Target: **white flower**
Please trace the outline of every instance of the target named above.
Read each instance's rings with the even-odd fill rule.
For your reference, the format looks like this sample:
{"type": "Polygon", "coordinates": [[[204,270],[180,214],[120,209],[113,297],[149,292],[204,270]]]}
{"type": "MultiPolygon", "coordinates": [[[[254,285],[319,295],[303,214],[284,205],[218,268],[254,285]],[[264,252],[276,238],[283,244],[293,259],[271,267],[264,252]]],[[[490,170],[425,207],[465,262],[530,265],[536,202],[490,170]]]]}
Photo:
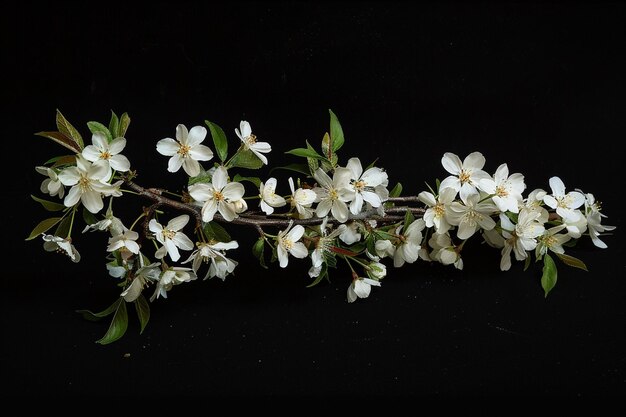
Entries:
{"type": "Polygon", "coordinates": [[[354,214],[360,214],[364,201],[368,202],[372,207],[377,208],[381,206],[382,202],[388,198],[388,192],[384,193],[385,188],[388,183],[388,174],[381,169],[376,167],[371,167],[364,172],[359,158],[350,158],[346,166],[351,175],[349,180],[350,188],[354,193],[354,198],[350,205],[350,211],[354,214]],[[383,185],[383,188],[378,188],[378,193],[376,187],[383,185]]]}
{"type": "Polygon", "coordinates": [[[170,220],[166,226],[164,227],[154,219],[151,219],[149,223],[149,230],[154,233],[157,240],[163,245],[155,254],[156,259],[162,259],[167,252],[174,263],[180,258],[180,254],[178,248],[185,250],[192,250],[194,245],[192,241],[181,231],[188,222],[190,217],[187,215],[180,215],[170,220]]]}
{"type": "Polygon", "coordinates": [[[108,209],[104,219],[95,223],[88,225],[84,228],[82,232],[84,233],[91,229],[93,231],[101,231],[108,230],[112,236],[116,236],[121,234],[128,229],[125,227],[120,219],[114,216],[110,210],[108,209]]]}
{"type": "Polygon", "coordinates": [[[587,229],[588,224],[586,216],[581,215],[577,220],[573,221],[569,218],[563,218],[563,223],[566,227],[567,234],[571,236],[572,238],[576,239],[580,238],[587,229]]]}
{"type": "Polygon", "coordinates": [[[86,160],[81,155],[77,155],[76,160],[77,165],[66,168],[59,173],[58,177],[62,184],[68,186],[72,186],[64,200],[65,206],[70,207],[75,205],[80,200],[88,211],[95,214],[99,212],[103,207],[102,195],[120,195],[117,184],[113,185],[103,182],[108,173],[106,165],[100,164],[92,164],[86,160]]]}
{"type": "Polygon", "coordinates": [[[58,236],[42,234],[44,242],[43,246],[45,250],[51,252],[55,251],[60,253],[64,253],[69,256],[72,261],[76,263],[80,261],[81,257],[79,253],[71,242],[70,238],[62,238],[58,236]]]}
{"type": "Polygon", "coordinates": [[[448,213],[448,220],[451,225],[458,226],[457,237],[460,239],[465,240],[472,236],[479,228],[490,230],[494,227],[496,223],[490,216],[496,210],[492,202],[479,202],[481,198],[479,194],[471,194],[467,196],[460,195],[464,204],[455,201],[450,205],[448,213]]]}
{"type": "Polygon", "coordinates": [[[603,225],[601,223],[602,219],[607,217],[601,213],[600,203],[596,201],[594,195],[589,193],[585,195],[585,210],[589,234],[595,246],[601,248],[607,248],[607,246],[599,237],[602,232],[615,230],[615,226],[603,225]]]}
{"type": "Polygon", "coordinates": [[[185,172],[191,177],[197,176],[200,172],[200,165],[198,161],[207,161],[213,158],[213,152],[206,146],[201,144],[204,140],[207,134],[207,130],[202,126],[195,126],[189,132],[184,124],[179,124],[176,129],[176,140],[169,138],[164,138],[157,143],[157,151],[164,156],[171,156],[168,163],[168,172],[177,172],[182,165],[185,172]]]}
{"type": "Polygon", "coordinates": [[[565,191],[565,186],[561,179],[555,176],[550,178],[549,183],[553,194],[544,196],[543,200],[545,204],[554,209],[556,209],[556,213],[564,219],[574,222],[581,216],[580,210],[576,210],[585,203],[585,196],[581,193],[576,191],[572,191],[566,194],[565,191]]]}
{"type": "Polygon", "coordinates": [[[362,235],[359,232],[359,223],[356,221],[352,221],[344,227],[339,235],[339,239],[348,245],[350,245],[361,240],[362,235]]]}
{"type": "Polygon", "coordinates": [[[538,243],[535,249],[535,254],[537,258],[539,258],[544,255],[550,250],[558,254],[563,254],[564,252],[562,245],[571,239],[570,235],[557,233],[566,227],[563,225],[559,225],[546,230],[543,235],[538,237],[538,243]]]}
{"type": "Polygon", "coordinates": [[[268,153],[271,152],[271,147],[269,143],[265,142],[257,142],[257,137],[252,132],[250,124],[246,121],[240,121],[240,129],[234,129],[238,137],[239,137],[243,144],[244,149],[248,149],[252,151],[263,163],[267,165],[268,161],[264,153],[268,153]]]}
{"type": "Polygon", "coordinates": [[[119,154],[126,147],[126,139],[122,137],[118,137],[109,143],[104,134],[100,132],[97,132],[92,135],[92,144],[85,147],[82,152],[83,157],[89,161],[96,163],[105,165],[107,168],[107,174],[106,179],[110,178],[113,169],[124,173],[130,169],[130,162],[124,155],[119,154]]]}
{"type": "Polygon", "coordinates": [[[280,267],[285,268],[288,264],[288,255],[290,254],[297,258],[303,259],[308,255],[308,251],[305,245],[301,242],[298,242],[304,233],[304,227],[300,225],[297,225],[292,228],[293,222],[290,223],[286,230],[278,232],[277,241],[277,253],[280,267]]]}
{"type": "Polygon", "coordinates": [[[131,230],[127,230],[121,234],[113,237],[109,238],[109,245],[107,248],[108,253],[122,248],[126,248],[129,251],[135,254],[139,254],[139,246],[136,241],[139,236],[137,232],[131,230]]]}
{"type": "Polygon", "coordinates": [[[320,186],[314,189],[319,203],[316,209],[316,215],[319,217],[325,217],[330,211],[335,219],[342,223],[348,220],[349,212],[346,202],[351,201],[354,197],[354,192],[348,189],[351,174],[349,170],[345,168],[339,168],[335,170],[332,180],[321,168],[318,168],[313,176],[320,186]]]}
{"type": "Polygon", "coordinates": [[[231,221],[238,216],[234,202],[241,200],[244,194],[245,190],[243,185],[237,182],[228,182],[228,175],[226,170],[223,166],[219,166],[212,175],[212,184],[202,183],[195,184],[189,187],[188,191],[192,198],[199,202],[204,203],[202,207],[202,218],[204,222],[208,222],[212,221],[217,210],[226,221],[231,221]]]}
{"type": "Polygon", "coordinates": [[[291,195],[290,202],[291,206],[295,208],[299,214],[299,218],[303,219],[307,219],[313,217],[313,211],[311,208],[311,206],[315,201],[317,197],[315,192],[310,189],[303,189],[301,188],[295,189],[293,180],[290,176],[288,180],[291,191],[291,195]]]}
{"type": "Polygon", "coordinates": [[[167,291],[171,290],[172,286],[198,279],[196,275],[190,268],[173,267],[163,271],[159,279],[154,293],[150,299],[152,301],[160,296],[167,298],[167,291]]]}
{"type": "Polygon", "coordinates": [[[506,271],[510,269],[511,265],[511,260],[510,255],[512,251],[515,255],[516,260],[521,261],[526,259],[528,255],[527,251],[531,251],[535,249],[538,243],[537,238],[545,233],[545,229],[544,224],[548,217],[543,218],[541,211],[534,210],[522,209],[519,213],[517,223],[515,226],[504,213],[500,213],[500,218],[504,242],[504,246],[501,253],[501,260],[500,267],[502,271],[506,271]]]}
{"type": "Polygon", "coordinates": [[[193,271],[197,274],[202,262],[207,263],[211,261],[209,269],[204,279],[212,278],[216,276],[221,279],[224,280],[227,275],[233,272],[238,263],[235,261],[225,256],[225,251],[238,248],[238,244],[235,240],[230,242],[202,243],[197,244],[198,249],[191,254],[191,255],[183,264],[193,261],[192,266],[193,271]]]}
{"type": "Polygon", "coordinates": [[[405,262],[412,263],[418,259],[420,247],[422,240],[422,231],[425,227],[425,223],[423,219],[417,219],[409,225],[404,233],[402,233],[402,226],[397,228],[396,233],[399,237],[400,241],[396,247],[394,255],[394,267],[399,267],[403,266],[405,262]]]}
{"type": "Polygon", "coordinates": [[[430,258],[435,260],[445,265],[454,265],[456,269],[463,270],[463,261],[456,247],[452,242],[451,238],[448,233],[435,233],[430,237],[428,244],[433,249],[430,254],[430,258]]]}
{"type": "Polygon", "coordinates": [[[523,200],[522,193],[525,189],[524,176],[519,173],[509,174],[508,165],[505,163],[499,166],[496,171],[493,178],[485,178],[480,180],[479,185],[483,191],[493,196],[493,201],[500,211],[510,211],[514,213],[518,213],[519,207],[523,200]]]}
{"type": "Polygon", "coordinates": [[[440,191],[445,188],[452,188],[461,194],[461,198],[466,197],[471,194],[478,194],[477,188],[481,179],[488,178],[488,174],[482,170],[485,163],[485,157],[479,152],[474,152],[468,155],[462,163],[457,155],[453,153],[447,152],[442,159],[442,164],[445,170],[452,174],[441,182],[440,187],[440,191]]]}
{"type": "Polygon", "coordinates": [[[375,242],[375,247],[376,253],[379,257],[383,258],[388,256],[390,257],[394,257],[396,248],[390,240],[381,239],[375,242]]]}
{"type": "Polygon", "coordinates": [[[367,268],[367,272],[370,277],[376,280],[378,280],[383,279],[386,275],[387,274],[386,265],[383,264],[379,262],[373,261],[371,262],[370,262],[367,268]]]}
{"type": "Polygon", "coordinates": [[[326,235],[326,228],[328,219],[326,216],[320,226],[320,234],[314,249],[311,254],[312,263],[314,268],[320,267],[324,260],[324,252],[329,252],[334,243],[335,238],[343,232],[346,226],[341,224],[337,229],[333,230],[330,234],[326,235]]]}
{"type": "Polygon", "coordinates": [[[449,206],[452,203],[456,196],[456,191],[452,188],[440,189],[440,193],[436,198],[432,193],[424,191],[418,195],[418,199],[429,207],[424,214],[423,218],[427,227],[430,228],[434,226],[437,233],[446,233],[451,227],[446,218],[446,214],[449,206]]]}
{"type": "Polygon", "coordinates": [[[274,212],[274,208],[281,207],[286,205],[286,201],[282,196],[276,195],[276,189],[277,181],[274,177],[268,179],[265,183],[261,182],[259,187],[260,193],[259,195],[260,199],[260,204],[262,211],[268,215],[272,214],[274,212]]]}
{"type": "Polygon", "coordinates": [[[159,263],[153,263],[138,269],[132,282],[120,295],[127,302],[133,302],[138,298],[148,280],[158,281],[161,272],[159,263]]]}
{"type": "Polygon", "coordinates": [[[39,166],[34,169],[40,174],[49,176],[45,179],[44,179],[41,185],[40,190],[44,193],[48,194],[52,196],[58,195],[59,198],[63,198],[65,190],[62,183],[61,183],[55,170],[51,168],[43,166],[39,166]]]}
{"type": "Polygon", "coordinates": [[[347,298],[350,303],[354,302],[358,298],[367,298],[371,291],[371,286],[381,286],[380,282],[372,279],[359,277],[352,282],[347,291],[347,298]]]}

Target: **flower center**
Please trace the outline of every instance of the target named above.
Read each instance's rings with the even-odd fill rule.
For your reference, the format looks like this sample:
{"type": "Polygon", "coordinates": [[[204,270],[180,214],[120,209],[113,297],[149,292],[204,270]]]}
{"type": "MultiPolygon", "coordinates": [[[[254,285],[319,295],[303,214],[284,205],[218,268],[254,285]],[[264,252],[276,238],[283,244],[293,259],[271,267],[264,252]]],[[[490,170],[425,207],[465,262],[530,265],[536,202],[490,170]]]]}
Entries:
{"type": "Polygon", "coordinates": [[[543,242],[546,247],[550,248],[557,244],[557,239],[552,235],[548,235],[543,238],[543,242]]]}
{"type": "Polygon", "coordinates": [[[557,198],[557,206],[563,208],[569,208],[569,207],[571,204],[571,197],[568,195],[565,196],[560,198],[557,198]]]}
{"type": "Polygon", "coordinates": [[[467,222],[472,226],[483,219],[483,217],[481,214],[474,210],[468,210],[465,215],[464,217],[466,222],[467,222]]]}
{"type": "Polygon", "coordinates": [[[509,193],[504,185],[498,185],[496,188],[495,192],[496,196],[503,197],[507,197],[509,193]]]}
{"type": "Polygon", "coordinates": [[[334,201],[334,200],[338,200],[339,196],[337,190],[334,188],[330,188],[328,191],[329,200],[330,199],[334,201]]]}
{"type": "Polygon", "coordinates": [[[243,139],[246,146],[247,147],[249,148],[252,145],[256,143],[256,139],[257,139],[256,135],[252,134],[251,134],[243,139]]]}
{"type": "Polygon", "coordinates": [[[173,239],[175,236],[177,232],[172,230],[167,229],[163,229],[162,234],[165,240],[166,239],[173,239]]]}
{"type": "Polygon", "coordinates": [[[185,144],[181,144],[177,152],[180,156],[184,158],[188,156],[191,149],[191,146],[185,144]]]}
{"type": "Polygon", "coordinates": [[[353,182],[353,187],[354,185],[355,190],[359,191],[359,192],[364,190],[366,186],[367,185],[365,181],[361,180],[359,180],[353,182]]]}
{"type": "Polygon", "coordinates": [[[471,173],[463,169],[459,175],[459,179],[462,184],[467,183],[471,183],[471,173]]]}
{"type": "Polygon", "coordinates": [[[282,238],[280,243],[283,248],[288,251],[292,250],[293,244],[292,240],[286,237],[284,237],[282,238]]]}
{"type": "Polygon", "coordinates": [[[82,192],[86,192],[91,190],[91,184],[92,180],[88,177],[82,174],[78,184],[82,192]]]}
{"type": "Polygon", "coordinates": [[[213,193],[213,197],[217,202],[224,201],[225,199],[225,198],[221,191],[215,190],[213,193]]]}
{"type": "Polygon", "coordinates": [[[112,155],[111,155],[109,151],[104,151],[100,153],[100,159],[106,160],[110,159],[112,155]]]}
{"type": "Polygon", "coordinates": [[[442,203],[437,203],[433,208],[434,214],[435,212],[435,217],[440,218],[441,218],[444,216],[445,212],[445,205],[442,203]]]}

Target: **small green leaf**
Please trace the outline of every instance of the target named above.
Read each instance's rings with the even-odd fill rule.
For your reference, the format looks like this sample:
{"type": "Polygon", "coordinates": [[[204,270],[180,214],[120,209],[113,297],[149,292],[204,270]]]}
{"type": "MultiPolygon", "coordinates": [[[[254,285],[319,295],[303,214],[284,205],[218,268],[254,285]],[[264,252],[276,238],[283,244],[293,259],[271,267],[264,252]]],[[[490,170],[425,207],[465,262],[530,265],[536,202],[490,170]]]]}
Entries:
{"type": "Polygon", "coordinates": [[[333,153],[332,150],[331,145],[331,141],[329,133],[327,131],[324,136],[322,140],[321,147],[323,155],[327,158],[327,159],[332,160],[333,153]]]}
{"type": "Polygon", "coordinates": [[[77,143],[73,140],[64,134],[60,132],[54,131],[44,131],[35,133],[35,135],[48,138],[54,141],[68,149],[76,153],[80,153],[81,149],[77,143]]]}
{"type": "Polygon", "coordinates": [[[569,255],[556,253],[556,254],[566,265],[588,271],[587,267],[583,261],[579,259],[569,255]]]}
{"type": "Polygon", "coordinates": [[[237,167],[251,169],[257,169],[261,168],[264,164],[252,151],[248,149],[248,150],[239,151],[232,159],[230,163],[230,167],[237,167]]]}
{"type": "Polygon", "coordinates": [[[68,237],[69,235],[71,221],[71,217],[72,216],[68,215],[59,223],[54,233],[55,236],[64,237],[68,237]]]}
{"type": "Polygon", "coordinates": [[[323,156],[318,154],[315,150],[304,148],[295,148],[284,153],[289,154],[291,154],[296,156],[310,158],[318,160],[323,160],[327,159],[323,156]]]}
{"type": "Polygon", "coordinates": [[[62,217],[55,217],[43,220],[32,230],[32,231],[26,240],[31,240],[52,228],[54,226],[60,221],[61,221],[62,217]]]}
{"type": "Polygon", "coordinates": [[[105,335],[101,339],[95,342],[103,345],[112,343],[122,337],[125,333],[127,329],[128,325],[128,320],[126,304],[123,300],[121,297],[117,308],[110,325],[105,335]]]}
{"type": "Polygon", "coordinates": [[[74,164],[76,159],[76,155],[63,155],[55,157],[54,157],[45,162],[44,165],[52,164],[54,163],[53,167],[54,166],[69,164],[74,164]]]}
{"type": "Polygon", "coordinates": [[[280,169],[292,171],[303,174],[308,176],[312,175],[309,169],[308,164],[298,163],[293,163],[285,166],[281,166],[272,168],[269,172],[271,175],[274,170],[276,170],[280,169]]]}
{"type": "Polygon", "coordinates": [[[375,245],[376,239],[375,241],[375,236],[372,232],[366,239],[366,246],[367,252],[371,255],[377,255],[377,253],[375,249],[375,245]]]}
{"type": "Polygon", "coordinates": [[[245,181],[250,182],[256,186],[257,188],[260,187],[261,180],[257,177],[246,177],[239,175],[241,174],[237,174],[233,177],[232,181],[237,182],[241,182],[245,181]]]}
{"type": "Polygon", "coordinates": [[[547,252],[544,256],[544,261],[543,274],[541,279],[541,283],[543,288],[545,292],[545,297],[547,297],[549,293],[554,287],[557,281],[557,269],[553,259],[547,252]]]}
{"type": "Polygon", "coordinates": [[[531,264],[531,256],[529,253],[528,255],[525,259],[525,263],[524,266],[523,271],[526,271],[529,267],[531,264]]]}
{"type": "Polygon", "coordinates": [[[93,213],[89,212],[85,207],[83,207],[82,214],[83,219],[85,223],[85,224],[90,225],[94,224],[98,222],[98,220],[93,213]]]}
{"type": "Polygon", "coordinates": [[[112,136],[115,138],[119,137],[119,119],[115,112],[111,110],[111,118],[110,120],[108,129],[112,136]]]}
{"type": "Polygon", "coordinates": [[[57,108],[56,117],[56,124],[59,131],[60,132],[75,142],[81,151],[84,147],[83,139],[80,134],[68,120],[63,116],[61,112],[57,108]]]}
{"type": "Polygon", "coordinates": [[[222,242],[231,242],[231,237],[227,231],[218,223],[216,221],[212,221],[204,224],[204,231],[208,237],[216,240],[222,242]]]}
{"type": "Polygon", "coordinates": [[[389,193],[389,197],[392,198],[398,197],[400,196],[403,189],[402,184],[398,182],[389,193]]]}
{"type": "Polygon", "coordinates": [[[341,125],[338,120],[335,114],[329,108],[330,118],[330,135],[332,143],[332,151],[335,152],[339,150],[343,146],[344,142],[344,134],[341,125]]]}
{"type": "Polygon", "coordinates": [[[439,179],[435,179],[435,182],[437,194],[439,193],[440,186],[440,182],[441,183],[439,179]]]}
{"type": "Polygon", "coordinates": [[[118,137],[125,137],[126,132],[130,124],[131,119],[130,118],[127,113],[123,113],[120,118],[118,130],[118,137]]]}
{"type": "Polygon", "coordinates": [[[150,315],[150,308],[149,304],[143,294],[140,294],[138,298],[134,302],[135,307],[140,324],[140,334],[142,334],[149,321],[150,315]]]}
{"type": "Polygon", "coordinates": [[[335,254],[331,252],[324,252],[324,260],[325,264],[329,267],[336,268],[337,266],[337,260],[335,254]]]}
{"type": "Polygon", "coordinates": [[[252,248],[252,252],[255,257],[259,260],[261,266],[266,269],[268,268],[265,263],[264,254],[265,243],[265,239],[261,236],[255,243],[252,248]]]}
{"type": "Polygon", "coordinates": [[[415,219],[413,214],[411,210],[407,210],[404,219],[404,223],[402,233],[405,233],[409,226],[415,219]]]}
{"type": "Polygon", "coordinates": [[[37,202],[41,203],[43,207],[47,210],[52,212],[64,210],[66,207],[62,204],[56,202],[52,202],[47,200],[42,199],[31,194],[31,198],[37,202]]]}
{"type": "Polygon", "coordinates": [[[221,127],[205,119],[205,122],[209,128],[218,157],[223,162],[227,159],[228,151],[228,145],[227,138],[224,132],[221,127]]]}
{"type": "Polygon", "coordinates": [[[197,176],[193,177],[190,177],[188,181],[188,186],[190,186],[199,183],[210,183],[212,178],[209,172],[210,171],[205,171],[200,165],[200,172],[197,176]]]}
{"type": "Polygon", "coordinates": [[[325,263],[323,263],[321,269],[320,273],[311,284],[310,284],[305,287],[309,288],[313,287],[320,283],[322,280],[328,276],[328,265],[325,263]]]}
{"type": "Polygon", "coordinates": [[[515,224],[519,223],[518,222],[518,213],[514,213],[506,210],[505,215],[515,224]]]}
{"type": "Polygon", "coordinates": [[[112,304],[104,310],[98,313],[94,313],[89,310],[76,310],[77,313],[82,314],[84,319],[91,321],[97,321],[104,317],[105,317],[115,312],[119,304],[123,298],[118,299],[112,304]]]}
{"type": "Polygon", "coordinates": [[[92,134],[100,133],[104,135],[109,143],[113,140],[112,134],[107,127],[100,123],[95,121],[91,121],[87,123],[87,125],[92,134]]]}

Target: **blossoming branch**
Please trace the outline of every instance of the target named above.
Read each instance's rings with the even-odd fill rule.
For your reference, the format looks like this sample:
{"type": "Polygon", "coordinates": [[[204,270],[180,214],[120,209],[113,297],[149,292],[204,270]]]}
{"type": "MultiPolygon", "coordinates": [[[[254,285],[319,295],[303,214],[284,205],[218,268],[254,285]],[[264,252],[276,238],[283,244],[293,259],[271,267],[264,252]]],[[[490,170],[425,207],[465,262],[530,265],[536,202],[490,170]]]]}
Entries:
{"type": "Polygon", "coordinates": [[[514,258],[528,268],[534,258],[543,264],[541,283],[546,297],[557,282],[556,258],[567,265],[587,270],[583,261],[564,252],[581,238],[588,236],[596,247],[607,248],[601,236],[615,227],[601,224],[604,217],[593,194],[567,188],[559,176],[548,179],[549,191],[537,187],[525,196],[526,186],[522,173],[510,173],[507,163],[500,164],[492,175],[484,170],[486,160],[480,152],[473,152],[461,160],[456,153],[444,153],[441,162],[448,176],[415,196],[403,196],[401,183],[390,189],[387,171],[372,164],[365,167],[357,156],[340,163],[339,152],[344,143],[343,129],[334,113],[330,110],[330,127],[317,150],[311,144],[285,152],[300,160],[282,168],[299,175],[287,179],[288,188],[275,177],[241,176],[239,169],[258,170],[269,164],[271,144],[258,139],[247,120],[234,130],[239,145],[230,153],[228,137],[217,124],[207,121],[190,129],[179,123],[173,136],[156,141],[156,152],[168,158],[167,169],[172,174],[182,169],[187,177],[186,191],[181,196],[163,188],[147,188],[135,182],[136,174],[124,152],[130,117],[113,113],[108,125],[93,121],[86,123],[92,138],[87,147],[77,129],[57,110],[57,130],[36,133],[70,150],[71,154],[54,157],[34,169],[45,176],[40,190],[57,201],[31,197],[56,216],[40,221],[26,240],[42,237],[44,250],[65,254],[74,262],[80,262],[80,254],[73,243],[86,231],[99,231],[108,234],[106,270],[120,288],[120,296],[104,312],[79,311],[93,321],[113,314],[109,330],[98,342],[105,345],[122,337],[128,326],[127,304],[133,304],[143,331],[150,317],[149,301],[166,298],[176,285],[202,278],[224,278],[235,273],[238,263],[233,257],[240,244],[230,236],[234,225],[248,226],[259,235],[251,250],[263,268],[273,262],[286,269],[292,258],[309,261],[309,287],[328,279],[341,261],[347,267],[336,274],[346,281],[348,303],[369,296],[372,286],[380,287],[389,265],[398,268],[420,260],[463,268],[463,247],[472,236],[501,251],[500,270],[510,270],[514,258]],[[122,219],[115,215],[114,207],[118,198],[142,198],[146,204],[134,219],[122,219]],[[204,143],[210,133],[213,149],[204,143]]]}

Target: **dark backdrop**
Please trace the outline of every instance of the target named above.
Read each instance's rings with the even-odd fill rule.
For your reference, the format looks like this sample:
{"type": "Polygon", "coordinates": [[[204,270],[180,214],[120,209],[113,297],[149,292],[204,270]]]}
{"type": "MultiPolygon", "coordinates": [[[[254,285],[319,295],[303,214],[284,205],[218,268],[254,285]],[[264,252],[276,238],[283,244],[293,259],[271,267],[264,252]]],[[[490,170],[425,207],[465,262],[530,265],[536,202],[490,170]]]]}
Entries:
{"type": "Polygon", "coordinates": [[[4,141],[12,150],[2,160],[11,167],[5,174],[5,253],[2,280],[2,376],[5,393],[95,394],[322,395],[521,394],[578,395],[623,393],[625,382],[625,296],[622,206],[624,156],[615,146],[625,136],[624,4],[458,4],[414,6],[410,3],[284,4],[246,3],[227,6],[188,3],[133,6],[121,3],[84,5],[55,3],[47,6],[23,5],[2,16],[4,87],[4,141]],[[392,184],[400,180],[411,195],[425,189],[424,182],[445,176],[439,160],[446,150],[463,156],[477,149],[486,156],[488,172],[507,161],[512,171],[525,173],[528,190],[547,186],[548,177],[559,174],[569,188],[579,187],[603,200],[608,224],[619,226],[615,235],[606,238],[609,250],[599,250],[585,243],[571,253],[587,261],[590,273],[559,265],[559,283],[547,300],[542,295],[539,264],[524,273],[518,263],[507,274],[498,271],[499,253],[472,239],[465,253],[465,271],[420,263],[393,270],[368,299],[348,305],[345,294],[350,274],[342,268],[332,274],[332,283],[306,289],[308,262],[291,262],[289,269],[260,269],[248,249],[255,238],[250,230],[231,228],[242,247],[233,254],[241,263],[233,277],[178,286],[167,299],[154,302],[151,323],[141,337],[133,317],[126,337],[108,347],[95,344],[108,325],[84,321],[74,310],[79,308],[104,309],[119,292],[103,267],[104,234],[80,235],[74,240],[84,258],[79,265],[42,250],[40,242],[22,240],[46,213],[29,198],[43,180],[32,168],[61,151],[55,144],[33,136],[36,131],[54,129],[54,109],[59,108],[88,137],[85,121],[108,120],[110,108],[132,116],[126,152],[145,185],[166,185],[179,190],[185,177],[166,173],[166,160],[154,150],[156,140],[173,135],[176,124],[197,125],[207,118],[223,126],[235,146],[234,129],[242,118],[250,121],[257,136],[272,143],[271,164],[291,162],[282,152],[310,140],[317,144],[328,127],[328,108],[332,108],[342,121],[347,141],[342,154],[387,167],[392,184]]]}

